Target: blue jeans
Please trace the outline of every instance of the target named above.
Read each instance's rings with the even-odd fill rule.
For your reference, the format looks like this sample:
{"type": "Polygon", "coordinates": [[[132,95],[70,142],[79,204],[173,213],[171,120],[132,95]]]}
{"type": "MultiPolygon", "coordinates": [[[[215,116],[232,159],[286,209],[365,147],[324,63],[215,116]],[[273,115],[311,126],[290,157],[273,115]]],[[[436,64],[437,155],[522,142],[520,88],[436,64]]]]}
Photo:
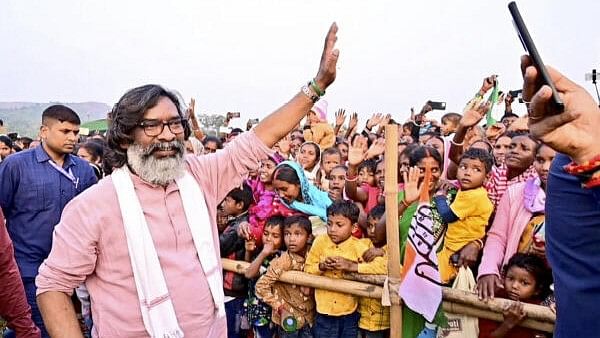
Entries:
{"type": "Polygon", "coordinates": [[[282,327],[278,326],[278,330],[279,338],[313,338],[313,332],[311,327],[307,324],[306,324],[299,330],[295,332],[286,332],[282,327]]]}
{"type": "Polygon", "coordinates": [[[314,338],[338,338],[357,337],[358,333],[358,323],[360,315],[357,311],[351,314],[340,316],[331,316],[318,313],[317,312],[314,329],[314,338]]]}
{"type": "Polygon", "coordinates": [[[40,329],[42,338],[51,338],[46,330],[42,317],[37,304],[36,295],[35,277],[23,277],[22,279],[28,303],[31,307],[32,319],[36,326],[40,329]]]}
{"type": "Polygon", "coordinates": [[[245,338],[247,335],[247,330],[242,329],[241,326],[242,315],[244,311],[243,305],[244,301],[244,297],[239,297],[225,303],[225,307],[227,323],[228,338],[245,338]]]}

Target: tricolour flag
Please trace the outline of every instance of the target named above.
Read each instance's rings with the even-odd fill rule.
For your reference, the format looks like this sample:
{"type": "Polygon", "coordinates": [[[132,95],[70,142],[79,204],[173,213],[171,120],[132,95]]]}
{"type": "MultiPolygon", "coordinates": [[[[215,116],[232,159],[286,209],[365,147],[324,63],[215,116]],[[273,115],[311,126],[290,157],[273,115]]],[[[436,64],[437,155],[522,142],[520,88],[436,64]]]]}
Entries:
{"type": "Polygon", "coordinates": [[[438,268],[437,251],[441,241],[441,235],[436,240],[433,227],[432,212],[428,190],[431,173],[429,168],[427,168],[417,209],[412,219],[407,238],[408,242],[405,247],[404,261],[401,273],[401,284],[399,288],[399,294],[405,304],[412,310],[422,315],[427,321],[432,322],[442,300],[441,280],[438,268]]]}

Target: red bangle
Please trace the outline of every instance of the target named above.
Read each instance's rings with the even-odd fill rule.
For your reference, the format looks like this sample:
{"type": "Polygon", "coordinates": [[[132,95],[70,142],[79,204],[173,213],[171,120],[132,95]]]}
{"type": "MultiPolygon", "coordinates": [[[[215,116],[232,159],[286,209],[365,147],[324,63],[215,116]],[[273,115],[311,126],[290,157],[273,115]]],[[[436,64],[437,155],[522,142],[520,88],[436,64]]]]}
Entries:
{"type": "Polygon", "coordinates": [[[591,188],[600,187],[600,169],[594,173],[590,179],[583,183],[583,187],[588,189],[591,188]]]}
{"type": "Polygon", "coordinates": [[[570,174],[574,175],[581,179],[583,188],[590,188],[600,186],[600,155],[598,155],[593,158],[581,164],[577,164],[572,162],[564,167],[565,171],[570,174]]]}
{"type": "Polygon", "coordinates": [[[572,162],[564,167],[565,171],[571,174],[576,175],[592,172],[600,169],[600,155],[598,155],[593,158],[581,164],[577,164],[572,162]]]}

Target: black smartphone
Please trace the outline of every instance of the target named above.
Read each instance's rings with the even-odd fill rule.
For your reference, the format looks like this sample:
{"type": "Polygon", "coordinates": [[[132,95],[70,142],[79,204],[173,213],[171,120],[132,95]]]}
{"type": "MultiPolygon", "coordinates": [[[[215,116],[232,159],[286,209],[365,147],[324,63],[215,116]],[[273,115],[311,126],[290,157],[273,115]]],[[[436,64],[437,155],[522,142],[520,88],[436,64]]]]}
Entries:
{"type": "Polygon", "coordinates": [[[564,104],[559,96],[557,91],[542,60],[522,18],[515,2],[513,1],[508,4],[508,8],[510,12],[519,37],[525,50],[531,58],[536,68],[544,83],[550,87],[552,91],[552,99],[555,110],[555,112],[560,113],[564,112],[564,104]]]}
{"type": "Polygon", "coordinates": [[[434,110],[445,110],[446,108],[446,102],[428,101],[427,104],[434,110]]]}
{"type": "Polygon", "coordinates": [[[512,96],[510,97],[516,98],[522,93],[522,89],[517,89],[519,90],[513,90],[509,91],[509,94],[512,96]]]}

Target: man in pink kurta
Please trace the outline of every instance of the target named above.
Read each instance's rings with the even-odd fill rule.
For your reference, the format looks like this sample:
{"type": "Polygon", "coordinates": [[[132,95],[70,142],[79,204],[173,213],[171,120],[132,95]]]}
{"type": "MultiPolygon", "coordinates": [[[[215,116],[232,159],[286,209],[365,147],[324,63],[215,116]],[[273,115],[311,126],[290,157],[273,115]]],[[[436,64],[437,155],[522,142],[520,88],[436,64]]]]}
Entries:
{"type": "MultiPolygon", "coordinates": [[[[66,206],[61,219],[55,230],[52,252],[41,268],[37,282],[39,294],[52,290],[71,293],[74,288],[85,282],[91,297],[95,335],[101,337],[148,337],[142,321],[117,195],[111,178],[107,177],[74,199],[66,206]]],[[[187,337],[209,337],[210,327],[225,329],[225,324],[214,323],[215,309],[206,278],[206,272],[202,270],[185,216],[179,191],[174,181],[165,188],[148,183],[134,175],[133,182],[151,232],[178,320],[187,337]]],[[[187,168],[200,185],[204,194],[211,221],[215,246],[218,247],[218,232],[216,226],[216,215],[217,205],[233,187],[239,186],[249,170],[256,169],[260,160],[265,158],[272,152],[251,132],[240,135],[226,148],[213,154],[198,157],[191,155],[186,158],[187,168]]],[[[222,332],[211,332],[211,337],[220,337],[226,335],[222,332]]],[[[220,260],[219,253],[215,251],[215,258],[220,260]]]]}
{"type": "Polygon", "coordinates": [[[132,179],[135,196],[126,196],[131,200],[137,197],[152,243],[144,242],[145,248],[130,247],[131,216],[124,225],[121,200],[122,186],[115,188],[112,177],[106,178],[74,199],[65,207],[60,222],[55,228],[53,245],[50,255],[40,268],[36,282],[38,289],[37,301],[49,333],[54,336],[80,337],[81,333],[70,298],[74,288],[84,282],[90,294],[95,337],[148,337],[150,332],[158,332],[157,336],[210,338],[226,336],[225,316],[219,316],[215,309],[223,307],[221,295],[212,291],[215,279],[222,281],[220,263],[210,271],[204,271],[202,263],[212,260],[220,262],[216,218],[217,205],[233,187],[240,186],[247,173],[271,153],[269,149],[295,127],[334,80],[339,51],[334,49],[337,27],[334,23],[328,32],[318,73],[312,81],[313,86],[322,89],[318,95],[306,85],[288,102],[260,122],[253,130],[238,137],[224,149],[210,155],[183,158],[185,137],[191,133],[177,96],[157,85],[146,85],[129,90],[113,107],[107,139],[109,151],[105,157],[110,167],[132,179]],[[184,170],[193,176],[206,202],[197,204],[197,208],[206,208],[208,218],[205,225],[211,228],[215,250],[214,257],[199,257],[195,244],[199,232],[190,230],[184,205],[176,180],[184,176],[184,170]],[[142,283],[162,284],[158,268],[162,273],[167,293],[156,299],[146,299],[144,285],[139,286],[140,276],[145,278],[142,283]],[[140,259],[140,251],[148,252],[148,245],[153,245],[159,261],[144,265],[147,271],[131,260],[140,259]]]}

